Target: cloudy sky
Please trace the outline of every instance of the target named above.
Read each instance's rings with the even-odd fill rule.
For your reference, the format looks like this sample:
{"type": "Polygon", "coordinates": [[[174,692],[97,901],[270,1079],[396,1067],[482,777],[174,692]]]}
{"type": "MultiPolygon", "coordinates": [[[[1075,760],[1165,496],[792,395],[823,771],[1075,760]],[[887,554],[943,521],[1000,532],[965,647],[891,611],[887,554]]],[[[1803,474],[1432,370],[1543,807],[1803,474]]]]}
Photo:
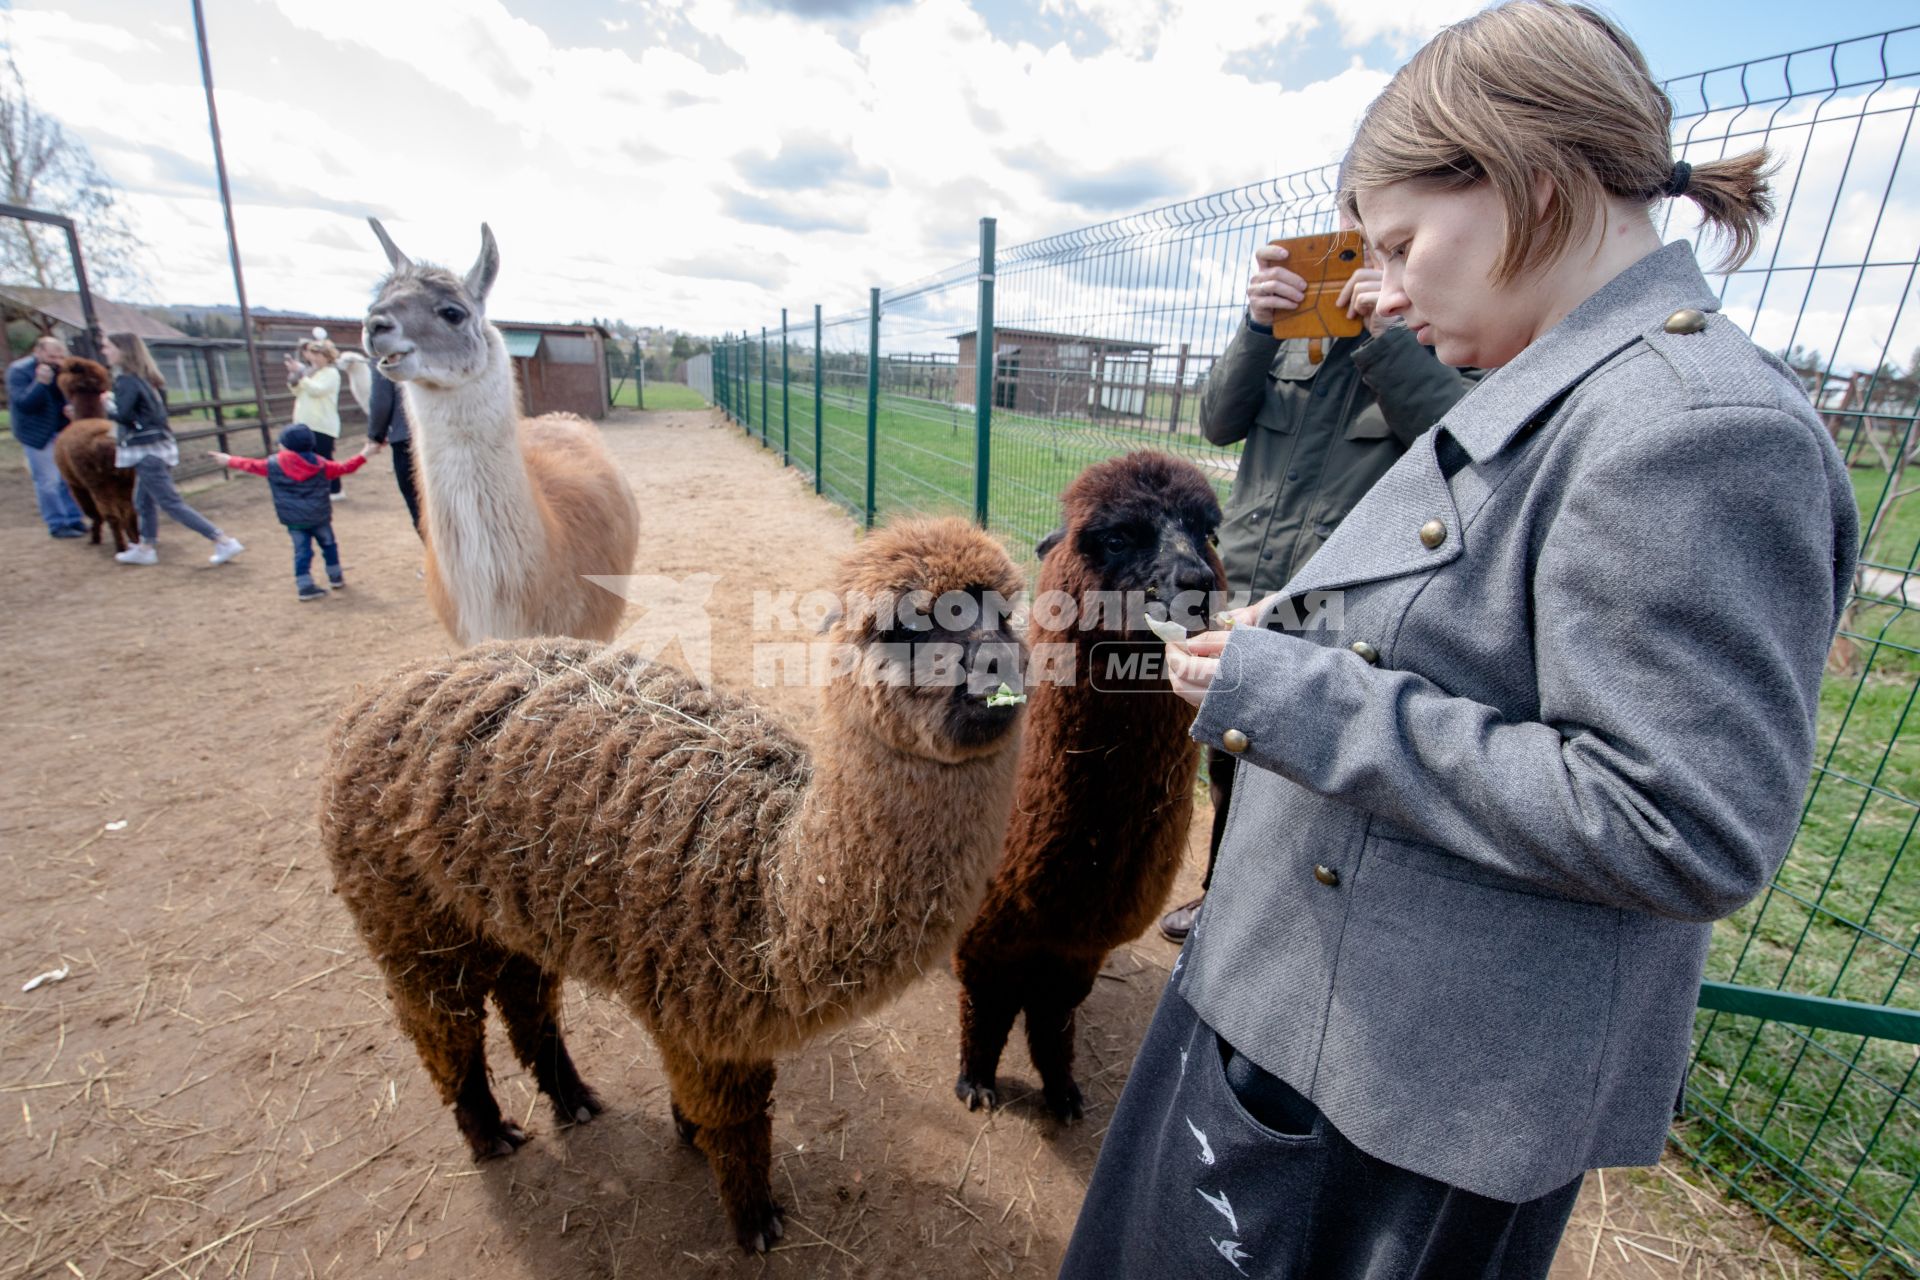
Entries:
{"type": "MultiPolygon", "coordinates": [[[[710,331],[820,300],[831,310],[860,305],[867,285],[907,282],[969,255],[980,215],[996,215],[1003,245],[1321,163],[1336,156],[1362,107],[1435,26],[1478,7],[1474,0],[916,0],[207,0],[207,21],[250,296],[257,305],[357,315],[384,263],[363,219],[376,213],[412,255],[465,267],[488,220],[504,254],[494,314],[557,321],[596,315],[710,331]]],[[[81,137],[125,193],[159,301],[215,303],[233,300],[187,0],[18,0],[0,19],[31,96],[81,137]]],[[[1613,9],[1642,41],[1658,74],[1670,75],[1898,25],[1903,5],[1866,0],[1840,5],[1625,0],[1613,9]]]]}

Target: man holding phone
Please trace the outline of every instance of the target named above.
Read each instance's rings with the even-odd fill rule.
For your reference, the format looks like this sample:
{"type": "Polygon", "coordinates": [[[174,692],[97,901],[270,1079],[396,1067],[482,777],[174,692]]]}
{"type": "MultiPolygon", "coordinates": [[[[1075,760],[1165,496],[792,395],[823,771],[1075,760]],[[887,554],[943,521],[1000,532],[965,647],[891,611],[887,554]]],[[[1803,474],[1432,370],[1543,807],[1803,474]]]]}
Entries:
{"type": "MultiPolygon", "coordinates": [[[[1309,559],[1374,482],[1477,381],[1479,373],[1444,367],[1400,322],[1376,315],[1383,272],[1370,263],[1354,270],[1337,301],[1363,328],[1358,337],[1276,339],[1274,321],[1298,308],[1307,295],[1307,280],[1286,266],[1290,250],[1278,242],[1256,249],[1243,322],[1206,379],[1198,419],[1203,435],[1216,446],[1245,442],[1221,530],[1219,550],[1232,594],[1258,600],[1281,588],[1309,559]]],[[[1230,800],[1234,756],[1213,749],[1207,757],[1214,817],[1203,896],[1167,912],[1160,930],[1171,941],[1184,943],[1210,881],[1230,800]]]]}

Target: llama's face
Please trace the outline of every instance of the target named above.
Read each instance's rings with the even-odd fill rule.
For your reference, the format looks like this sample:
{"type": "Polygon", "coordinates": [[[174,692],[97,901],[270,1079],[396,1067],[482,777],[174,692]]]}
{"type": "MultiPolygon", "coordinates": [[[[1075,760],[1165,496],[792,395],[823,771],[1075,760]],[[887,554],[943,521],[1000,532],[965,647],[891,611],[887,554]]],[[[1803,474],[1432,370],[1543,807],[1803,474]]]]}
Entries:
{"type": "Polygon", "coordinates": [[[951,763],[991,754],[1013,743],[1022,706],[1000,695],[1003,687],[1015,696],[1023,692],[1026,649],[1011,622],[1012,606],[1024,583],[1000,545],[962,519],[914,522],[874,534],[850,558],[840,591],[850,610],[832,623],[828,635],[843,646],[826,697],[851,704],[879,738],[901,752],[951,763]]]}
{"type": "Polygon", "coordinates": [[[1146,615],[1179,623],[1192,631],[1209,629],[1211,612],[1223,602],[1214,597],[1226,587],[1214,544],[1223,513],[1211,486],[1192,464],[1159,453],[1141,452],[1090,467],[1070,486],[1064,498],[1069,522],[1041,543],[1037,553],[1044,559],[1052,555],[1077,557],[1079,563],[1068,577],[1087,588],[1144,599],[1146,615]]]}
{"type": "Polygon", "coordinates": [[[411,381],[435,388],[451,389],[472,382],[488,370],[492,354],[484,303],[498,270],[498,253],[490,231],[483,225],[483,241],[479,259],[464,278],[438,267],[416,265],[399,252],[376,221],[374,225],[388,251],[394,272],[381,284],[364,322],[363,345],[385,375],[396,381],[411,381]]]}

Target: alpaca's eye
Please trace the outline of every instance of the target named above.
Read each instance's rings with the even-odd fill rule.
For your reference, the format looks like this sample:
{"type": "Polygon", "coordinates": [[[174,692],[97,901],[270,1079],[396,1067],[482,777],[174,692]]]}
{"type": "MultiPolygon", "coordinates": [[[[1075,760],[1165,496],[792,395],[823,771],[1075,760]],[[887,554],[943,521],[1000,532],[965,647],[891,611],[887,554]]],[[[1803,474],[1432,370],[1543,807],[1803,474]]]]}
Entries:
{"type": "Polygon", "coordinates": [[[1103,544],[1108,551],[1118,553],[1128,550],[1131,545],[1131,541],[1125,533],[1114,532],[1104,536],[1103,544]]]}
{"type": "Polygon", "coordinates": [[[464,322],[467,317],[466,311],[458,306],[448,305],[438,309],[437,313],[440,318],[450,325],[458,325],[464,322]]]}

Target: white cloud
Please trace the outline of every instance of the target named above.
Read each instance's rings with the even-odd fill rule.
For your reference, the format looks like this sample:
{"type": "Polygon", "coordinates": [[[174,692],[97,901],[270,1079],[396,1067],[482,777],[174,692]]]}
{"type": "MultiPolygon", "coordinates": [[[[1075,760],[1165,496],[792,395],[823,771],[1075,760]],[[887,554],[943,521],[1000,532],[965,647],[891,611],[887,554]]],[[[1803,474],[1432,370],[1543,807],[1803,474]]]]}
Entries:
{"type": "MultiPolygon", "coordinates": [[[[264,305],[352,315],[385,265],[361,217],[378,212],[412,255],[467,265],[483,218],[497,231],[504,259],[495,311],[525,318],[571,319],[596,313],[717,331],[822,301],[830,314],[863,303],[867,285],[913,281],[970,253],[981,215],[998,216],[1003,245],[1318,163],[1335,153],[1386,74],[1360,66],[1288,90],[1221,70],[1226,54],[1339,13],[1297,5],[1251,21],[1220,6],[1140,0],[1069,0],[1127,37],[1093,55],[1000,40],[963,0],[921,0],[826,24],[742,0],[641,0],[586,16],[592,44],[569,43],[493,0],[279,0],[268,6],[214,6],[209,31],[251,298],[264,305]]],[[[16,7],[11,38],[33,94],[84,137],[122,186],[157,252],[151,275],[166,299],[217,302],[230,294],[194,45],[140,18],[139,0],[62,0],[61,8],[16,7]]]]}

